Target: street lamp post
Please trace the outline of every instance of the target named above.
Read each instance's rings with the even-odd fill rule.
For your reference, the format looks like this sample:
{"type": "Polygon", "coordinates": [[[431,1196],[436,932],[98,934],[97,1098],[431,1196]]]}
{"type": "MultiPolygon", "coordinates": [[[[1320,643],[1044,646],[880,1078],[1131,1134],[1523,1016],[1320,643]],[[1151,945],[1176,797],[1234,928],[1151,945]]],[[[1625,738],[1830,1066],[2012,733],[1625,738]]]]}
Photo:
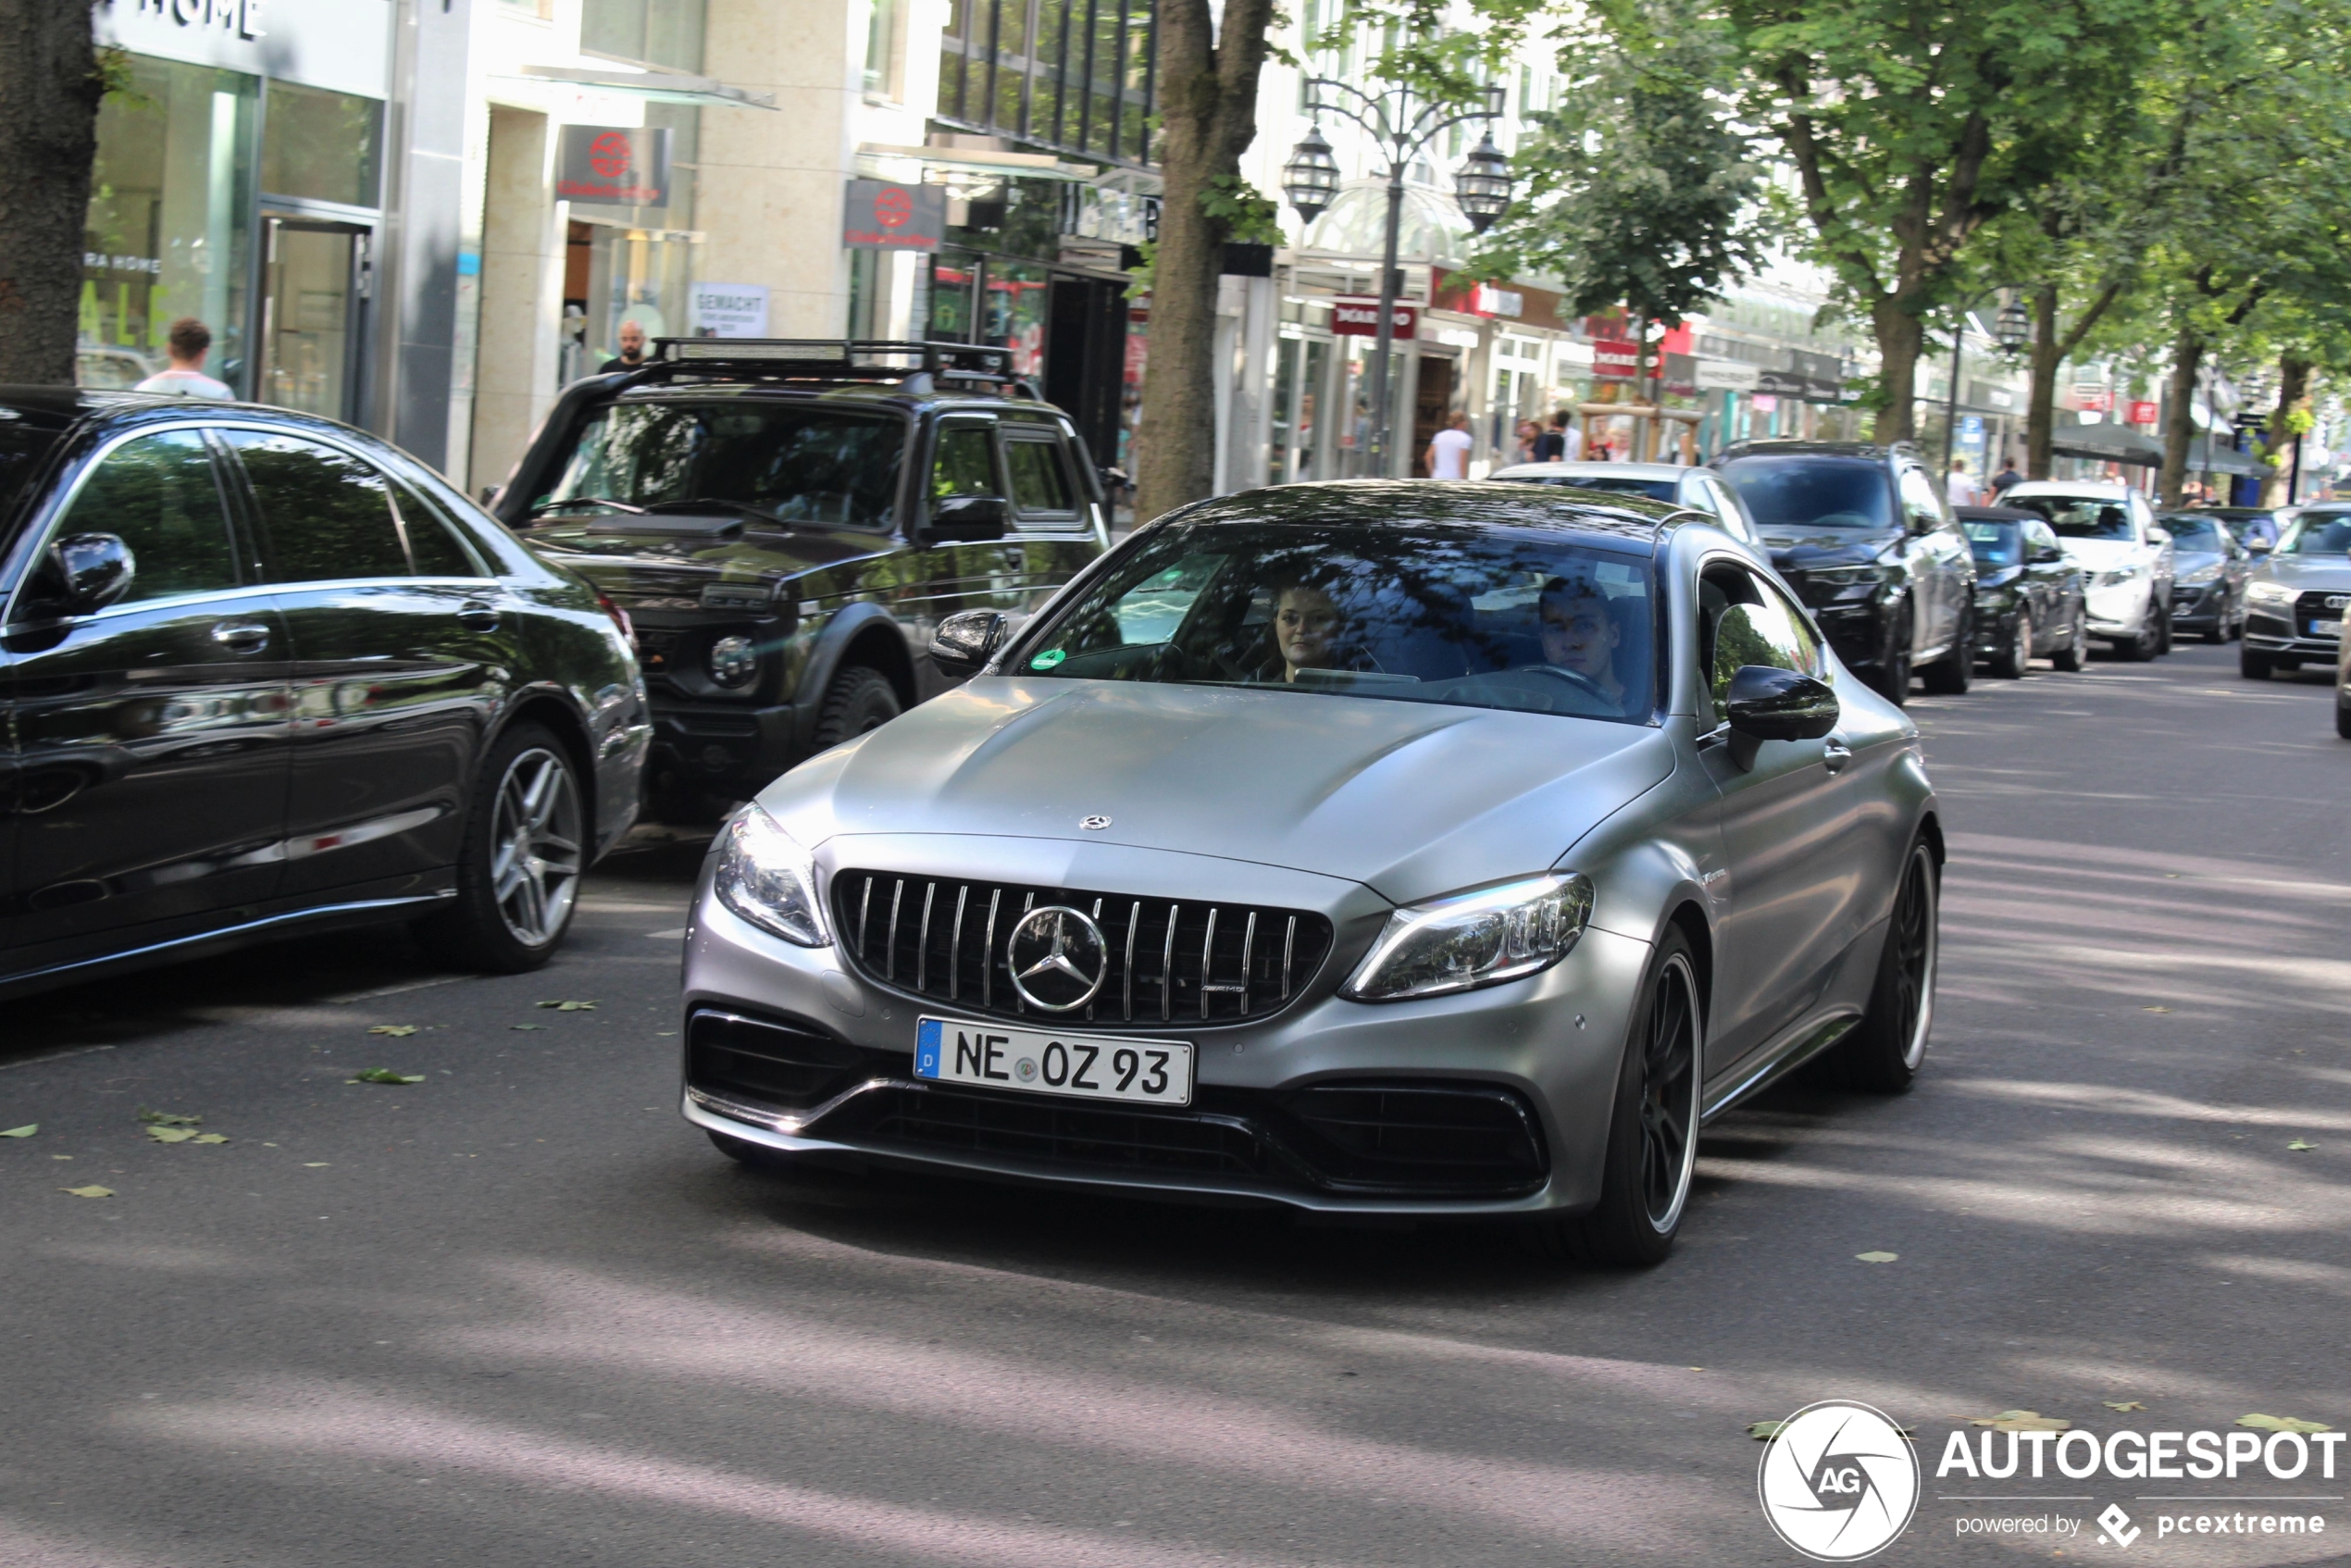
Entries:
{"type": "MultiPolygon", "coordinates": [[[[1393,314],[1400,286],[1397,268],[1405,171],[1410,163],[1441,131],[1474,120],[1492,121],[1501,115],[1503,88],[1489,86],[1483,109],[1447,116],[1444,104],[1415,104],[1410,90],[1400,89],[1385,100],[1341,81],[1316,78],[1308,80],[1308,110],[1315,121],[1284,168],[1284,193],[1309,224],[1329,206],[1337,193],[1340,173],[1318,122],[1325,110],[1351,119],[1371,135],[1388,161],[1384,241],[1371,379],[1370,469],[1375,478],[1386,474],[1390,433],[1388,367],[1393,346],[1393,314]],[[1326,88],[1354,102],[1325,98],[1326,88]]],[[[1487,131],[1456,174],[1456,198],[1475,232],[1482,234],[1508,207],[1512,184],[1507,160],[1487,131]]]]}
{"type": "MultiPolygon", "coordinates": [[[[1954,454],[1957,410],[1963,363],[1964,339],[1968,317],[1984,300],[2007,289],[2009,285],[1998,285],[1976,293],[1959,309],[1953,335],[1953,361],[1947,398],[1947,418],[1942,467],[1946,483],[1954,454]]],[[[2003,354],[2014,355],[2029,341],[2030,319],[2020,301],[2012,299],[2003,305],[1996,319],[1995,337],[2003,354]]]]}

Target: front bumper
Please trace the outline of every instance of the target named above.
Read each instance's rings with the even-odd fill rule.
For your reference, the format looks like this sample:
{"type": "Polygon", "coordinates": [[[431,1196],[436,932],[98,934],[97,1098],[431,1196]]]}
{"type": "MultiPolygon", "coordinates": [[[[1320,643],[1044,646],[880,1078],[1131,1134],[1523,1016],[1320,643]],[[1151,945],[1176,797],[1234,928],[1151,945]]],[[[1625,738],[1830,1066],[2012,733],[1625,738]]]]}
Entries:
{"type": "Polygon", "coordinates": [[[649,776],[656,789],[691,789],[734,800],[750,799],[796,763],[798,713],[793,704],[697,703],[665,696],[656,690],[653,697],[653,737],[649,776]]]}
{"type": "Polygon", "coordinates": [[[2225,581],[2189,586],[2175,585],[2172,595],[2172,622],[2176,628],[2199,630],[2221,626],[2226,618],[2229,592],[2225,581]]]}
{"type": "Polygon", "coordinates": [[[2339,622],[2333,636],[2320,630],[2325,622],[2298,617],[2295,605],[2277,606],[2248,604],[2245,615],[2244,642],[2247,648],[2259,652],[2315,661],[2335,662],[2341,651],[2339,622]]]}
{"type": "Polygon", "coordinates": [[[2127,579],[2120,583],[2087,586],[2084,595],[2085,620],[2090,633],[2102,638],[2133,640],[2145,633],[2155,602],[2155,585],[2152,579],[2127,579]]]}
{"type": "MultiPolygon", "coordinates": [[[[917,1017],[958,1012],[862,979],[834,949],[799,949],[742,922],[703,890],[686,946],[684,1115],[698,1126],[782,1153],[857,1160],[942,1172],[1333,1213],[1402,1215],[1504,1214],[1587,1208],[1596,1199],[1630,1011],[1649,951],[1647,942],[1594,928],[1553,968],[1516,983],[1422,1002],[1374,1005],[1340,1001],[1334,992],[1366,941],[1347,906],[1365,892],[1350,884],[1258,867],[1255,876],[1289,886],[1249,890],[1250,897],[1330,911],[1342,941],[1296,1003],[1260,1022],[1154,1030],[1196,1044],[1195,1102],[1180,1112],[926,1082],[913,1076],[912,1050],[917,1017]],[[1523,1108],[1536,1163],[1493,1169],[1490,1180],[1465,1182],[1457,1168],[1419,1179],[1409,1160],[1382,1162],[1331,1133],[1332,1090],[1375,1095],[1387,1088],[1399,1106],[1449,1092],[1523,1108]],[[837,1073],[798,1099],[728,1068],[692,1043],[696,1016],[715,1011],[828,1042],[837,1073]]],[[[1125,877],[1073,877],[1164,897],[1184,873],[1196,885],[1204,863],[1233,872],[1233,863],[1133,852],[1125,877]],[[1157,885],[1133,872],[1152,859],[1163,863],[1157,885]]],[[[1414,1113],[1399,1112],[1408,1143],[1414,1113]]]]}

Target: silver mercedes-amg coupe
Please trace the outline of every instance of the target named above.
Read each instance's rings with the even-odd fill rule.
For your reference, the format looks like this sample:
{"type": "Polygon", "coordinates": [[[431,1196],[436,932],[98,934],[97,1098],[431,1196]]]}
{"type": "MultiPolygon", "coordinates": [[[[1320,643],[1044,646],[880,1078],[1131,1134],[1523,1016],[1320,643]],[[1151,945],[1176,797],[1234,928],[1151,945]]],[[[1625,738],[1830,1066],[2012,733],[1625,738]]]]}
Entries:
{"type": "Polygon", "coordinates": [[[733,816],[715,844],[697,895],[685,960],[685,1114],[747,1163],[827,1160],[1379,1214],[1533,1216],[1542,1235],[1595,1261],[1656,1262],[1683,1222],[1701,1123],[1832,1047],[1858,1085],[1899,1090],[1922,1066],[1932,1017],[1942,838],[1914,725],[1841,666],[1763,557],[1698,514],[1624,497],[1471,484],[1351,482],[1257,491],[1181,508],[1113,548],[1022,627],[984,609],[942,621],[929,654],[964,685],[796,767],[733,816]]]}

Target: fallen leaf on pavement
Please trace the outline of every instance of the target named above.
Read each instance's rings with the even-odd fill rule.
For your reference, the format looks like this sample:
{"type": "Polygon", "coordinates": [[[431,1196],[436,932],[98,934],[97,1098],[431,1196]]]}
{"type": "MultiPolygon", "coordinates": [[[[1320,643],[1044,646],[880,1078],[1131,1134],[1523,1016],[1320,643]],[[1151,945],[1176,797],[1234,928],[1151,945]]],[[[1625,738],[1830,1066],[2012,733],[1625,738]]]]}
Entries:
{"type": "Polygon", "coordinates": [[[61,1191],[81,1198],[109,1198],[115,1196],[113,1189],[101,1186],[93,1185],[83,1187],[60,1188],[61,1191]]]}
{"type": "Polygon", "coordinates": [[[368,1027],[367,1032],[372,1035],[404,1038],[409,1037],[418,1032],[418,1027],[411,1025],[379,1025],[368,1027]]]}
{"type": "Polygon", "coordinates": [[[2142,1401],[2134,1400],[2112,1400],[2101,1401],[2106,1407],[2120,1412],[2144,1411],[2147,1408],[2142,1401]]]}
{"type": "Polygon", "coordinates": [[[519,1031],[543,1031],[549,1027],[527,1024],[508,1026],[511,1030],[519,1031]]]}
{"type": "Polygon", "coordinates": [[[2251,1413],[2237,1418],[2235,1425],[2285,1433],[2313,1433],[2333,1430],[2325,1424],[2294,1418],[2278,1417],[2260,1413],[2251,1413]]]}
{"type": "Polygon", "coordinates": [[[150,1125],[143,1129],[146,1135],[153,1139],[161,1143],[173,1144],[188,1140],[195,1135],[185,1127],[155,1125],[150,1125]]]}
{"type": "Polygon", "coordinates": [[[330,1163],[324,1162],[309,1162],[305,1164],[305,1168],[328,1168],[330,1163]]]}
{"type": "Polygon", "coordinates": [[[191,1127],[200,1125],[203,1118],[199,1115],[183,1115],[142,1108],[136,1112],[138,1121],[152,1126],[191,1127]]]}
{"type": "Polygon", "coordinates": [[[2072,1424],[2067,1419],[2042,1416],[2039,1412],[2029,1410],[2009,1410],[1990,1417],[1971,1418],[1972,1424],[1997,1431],[2017,1432],[2042,1431],[2061,1431],[2070,1429],[2072,1424]]]}
{"type": "Polygon", "coordinates": [[[568,1012],[595,1010],[597,1003],[591,1001],[543,1001],[535,1004],[540,1008],[568,1012]]]}
{"type": "Polygon", "coordinates": [[[23,1139],[31,1137],[38,1132],[38,1124],[29,1124],[14,1128],[0,1130],[0,1137],[15,1139],[23,1139]]]}
{"type": "Polygon", "coordinates": [[[191,1141],[200,1144],[225,1144],[231,1140],[227,1136],[215,1133],[197,1134],[191,1141]]]}
{"type": "Polygon", "coordinates": [[[1873,1251],[1855,1254],[1857,1260],[1873,1263],[1890,1263],[1898,1259],[1899,1254],[1892,1251],[1873,1251]]]}
{"type": "Polygon", "coordinates": [[[2292,1151],[2304,1151],[2313,1150],[2317,1146],[2299,1139],[2290,1141],[2286,1148],[2292,1151]]]}
{"type": "Polygon", "coordinates": [[[2170,1014],[2172,1010],[2167,1006],[2157,1005],[2144,1007],[2143,1010],[2153,1014],[2170,1014]]]}
{"type": "Polygon", "coordinates": [[[388,1068],[375,1067],[364,1071],[345,1082],[352,1084],[375,1084],[407,1085],[424,1081],[424,1075],[403,1075],[388,1068]]]}
{"type": "Polygon", "coordinates": [[[1759,1421],[1748,1425],[1746,1430],[1749,1436],[1759,1440],[1768,1441],[1776,1437],[1787,1423],[1780,1421],[1759,1421]]]}

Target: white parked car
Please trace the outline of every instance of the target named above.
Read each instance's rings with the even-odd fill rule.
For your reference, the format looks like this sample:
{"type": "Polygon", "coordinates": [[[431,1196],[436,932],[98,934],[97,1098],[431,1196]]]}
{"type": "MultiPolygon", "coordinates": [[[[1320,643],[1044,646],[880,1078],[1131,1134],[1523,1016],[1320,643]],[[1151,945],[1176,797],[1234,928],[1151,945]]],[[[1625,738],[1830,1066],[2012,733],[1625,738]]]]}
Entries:
{"type": "Polygon", "coordinates": [[[2100,482],[2028,481],[2012,486],[2002,497],[2003,505],[2036,512],[2049,522],[2067,555],[2083,570],[2090,635],[2113,643],[2126,657],[2146,662],[2171,651],[2174,554],[2170,535],[2159,527],[2145,496],[2124,485],[2100,482]]]}
{"type": "Polygon", "coordinates": [[[1723,530],[1751,544],[1760,543],[1753,521],[1735,489],[1711,468],[1648,463],[1579,461],[1511,465],[1488,474],[1488,479],[1563,486],[1599,492],[1633,494],[1704,512],[1718,519],[1723,530]]]}

